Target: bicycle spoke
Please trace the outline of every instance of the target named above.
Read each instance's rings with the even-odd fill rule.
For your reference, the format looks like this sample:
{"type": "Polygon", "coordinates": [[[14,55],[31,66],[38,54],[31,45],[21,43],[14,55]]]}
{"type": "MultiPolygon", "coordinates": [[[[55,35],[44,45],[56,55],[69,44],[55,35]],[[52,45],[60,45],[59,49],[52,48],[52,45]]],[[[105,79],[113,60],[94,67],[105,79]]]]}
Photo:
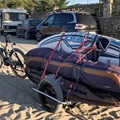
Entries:
{"type": "Polygon", "coordinates": [[[17,49],[16,54],[14,51],[11,55],[11,57],[10,57],[13,64],[12,66],[11,64],[11,68],[15,74],[16,75],[21,77],[25,77],[26,76],[25,71],[24,57],[24,53],[21,51],[17,49]]]}

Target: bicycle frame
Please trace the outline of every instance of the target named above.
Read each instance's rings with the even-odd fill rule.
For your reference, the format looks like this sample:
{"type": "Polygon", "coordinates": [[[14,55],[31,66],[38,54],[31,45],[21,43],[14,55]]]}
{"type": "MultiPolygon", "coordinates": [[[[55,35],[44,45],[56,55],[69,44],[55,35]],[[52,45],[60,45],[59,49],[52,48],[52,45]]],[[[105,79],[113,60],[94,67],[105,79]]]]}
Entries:
{"type": "MultiPolygon", "coordinates": [[[[22,51],[18,48],[17,48],[13,46],[17,44],[13,42],[12,44],[9,39],[10,35],[6,35],[5,37],[6,37],[5,45],[0,42],[0,69],[4,63],[5,66],[10,66],[11,68],[11,69],[15,75],[20,77],[25,78],[26,76],[25,72],[23,71],[25,71],[24,62],[24,52],[22,51]],[[10,50],[8,46],[8,45],[10,44],[10,50]]],[[[25,50],[24,48],[19,45],[17,46],[19,46],[25,50]]]]}
{"type": "Polygon", "coordinates": [[[4,46],[0,41],[0,47],[1,45],[0,50],[0,54],[2,58],[5,65],[10,66],[8,65],[13,65],[13,63],[9,58],[10,51],[12,51],[13,50],[15,54],[15,55],[19,61],[20,61],[20,60],[17,54],[16,53],[15,48],[12,46],[17,44],[13,43],[11,44],[9,40],[8,41],[9,36],[7,37],[6,35],[6,42],[4,46]],[[8,45],[10,44],[11,48],[11,50],[8,49],[8,45]]]}
{"type": "Polygon", "coordinates": [[[7,46],[5,46],[0,42],[1,47],[0,48],[0,54],[3,59],[4,60],[8,58],[9,58],[8,53],[9,50],[7,50],[7,46]],[[3,54],[3,52],[4,52],[4,53],[3,54]]]}

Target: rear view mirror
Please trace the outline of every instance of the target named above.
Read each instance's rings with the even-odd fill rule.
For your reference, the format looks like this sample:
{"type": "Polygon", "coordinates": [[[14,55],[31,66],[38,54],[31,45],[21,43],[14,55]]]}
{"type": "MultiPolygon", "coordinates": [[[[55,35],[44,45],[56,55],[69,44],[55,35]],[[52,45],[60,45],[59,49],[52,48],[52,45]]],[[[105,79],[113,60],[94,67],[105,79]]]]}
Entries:
{"type": "Polygon", "coordinates": [[[43,26],[47,26],[48,24],[48,22],[43,22],[42,24],[43,26]]]}

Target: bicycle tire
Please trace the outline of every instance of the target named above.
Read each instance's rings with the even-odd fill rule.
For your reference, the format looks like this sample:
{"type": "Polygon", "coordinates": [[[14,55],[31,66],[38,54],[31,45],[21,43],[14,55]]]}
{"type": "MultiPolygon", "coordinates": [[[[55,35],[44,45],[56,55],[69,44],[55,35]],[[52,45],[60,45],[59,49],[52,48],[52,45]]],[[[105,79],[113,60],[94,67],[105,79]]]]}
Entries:
{"type": "MultiPolygon", "coordinates": [[[[62,90],[59,84],[54,78],[47,77],[43,80],[42,80],[39,86],[39,91],[41,91],[47,94],[48,95],[49,95],[54,98],[55,98],[60,101],[63,101],[63,95],[62,90]]],[[[40,103],[41,104],[43,109],[49,112],[54,113],[59,112],[59,109],[60,111],[63,105],[59,103],[54,100],[51,99],[46,96],[39,93],[39,97],[40,103]]]]}
{"type": "Polygon", "coordinates": [[[14,48],[14,50],[11,50],[10,53],[9,59],[12,63],[10,66],[14,74],[17,76],[24,78],[26,77],[25,69],[24,58],[25,55],[20,49],[14,48]],[[15,54],[16,51],[17,57],[15,54]]]}

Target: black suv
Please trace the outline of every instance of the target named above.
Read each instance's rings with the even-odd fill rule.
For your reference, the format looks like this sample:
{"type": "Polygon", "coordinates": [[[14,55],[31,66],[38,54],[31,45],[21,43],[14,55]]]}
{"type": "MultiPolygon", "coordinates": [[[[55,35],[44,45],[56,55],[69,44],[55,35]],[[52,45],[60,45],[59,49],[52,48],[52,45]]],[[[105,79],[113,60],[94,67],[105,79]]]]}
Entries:
{"type": "Polygon", "coordinates": [[[88,12],[56,12],[51,14],[36,27],[36,29],[35,33],[37,41],[41,41],[44,38],[51,35],[60,33],[61,32],[73,32],[84,31],[88,31],[94,33],[98,33],[100,34],[101,32],[98,18],[97,18],[96,14],[92,14],[88,12]]]}

